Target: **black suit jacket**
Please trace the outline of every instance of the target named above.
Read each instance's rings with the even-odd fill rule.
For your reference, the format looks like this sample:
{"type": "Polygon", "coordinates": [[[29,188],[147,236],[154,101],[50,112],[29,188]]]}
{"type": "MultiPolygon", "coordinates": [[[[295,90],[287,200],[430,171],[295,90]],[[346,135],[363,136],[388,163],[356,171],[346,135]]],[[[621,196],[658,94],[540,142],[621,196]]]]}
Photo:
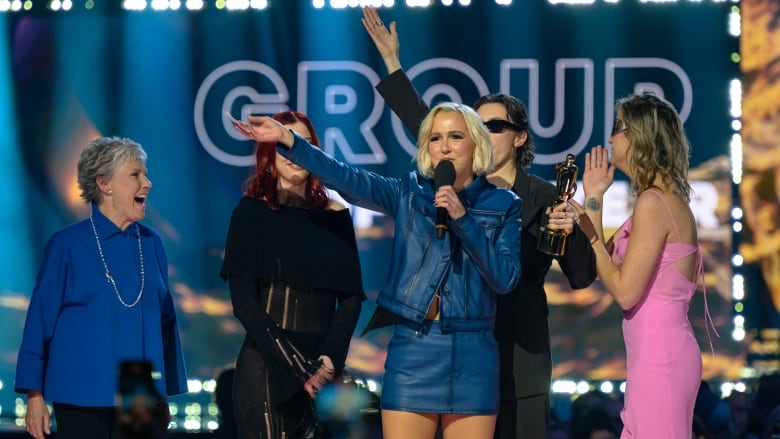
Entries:
{"type": "MultiPolygon", "coordinates": [[[[498,296],[495,335],[499,344],[501,373],[501,400],[549,393],[552,367],[548,319],[548,310],[544,282],[554,257],[536,250],[540,229],[545,219],[544,211],[557,197],[555,186],[518,168],[512,190],[523,199],[521,250],[521,279],[517,286],[510,294],[498,296]]],[[[407,129],[417,138],[420,126],[429,109],[403,71],[398,70],[382,80],[376,87],[393,111],[402,121],[407,129]]],[[[576,227],[574,233],[569,236],[565,256],[555,257],[572,288],[586,288],[596,277],[595,255],[585,234],[576,227]]]]}

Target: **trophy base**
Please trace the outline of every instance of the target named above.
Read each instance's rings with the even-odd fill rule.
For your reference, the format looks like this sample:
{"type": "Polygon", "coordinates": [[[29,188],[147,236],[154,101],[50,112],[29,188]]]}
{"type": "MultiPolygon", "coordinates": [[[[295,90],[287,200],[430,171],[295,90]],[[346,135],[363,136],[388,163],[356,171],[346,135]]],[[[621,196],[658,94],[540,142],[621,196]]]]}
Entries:
{"type": "Polygon", "coordinates": [[[554,230],[546,228],[542,228],[542,232],[539,237],[537,248],[540,251],[547,254],[555,256],[560,256],[565,254],[567,239],[566,239],[568,235],[564,232],[560,230],[554,230]]]}

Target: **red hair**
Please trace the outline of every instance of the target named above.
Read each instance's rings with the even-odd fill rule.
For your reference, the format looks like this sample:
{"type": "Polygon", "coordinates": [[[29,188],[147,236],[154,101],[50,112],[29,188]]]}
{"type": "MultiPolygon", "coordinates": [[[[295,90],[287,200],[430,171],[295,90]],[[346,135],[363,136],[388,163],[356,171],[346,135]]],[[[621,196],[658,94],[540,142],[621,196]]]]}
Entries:
{"type": "MultiPolygon", "coordinates": [[[[275,143],[258,142],[255,151],[256,162],[255,173],[246,182],[245,195],[253,198],[264,199],[270,208],[276,210],[279,206],[277,189],[278,173],[275,163],[277,152],[275,143]]],[[[326,190],[320,181],[310,173],[306,180],[305,200],[311,208],[316,210],[323,209],[327,206],[329,200],[326,190]]],[[[319,140],[310,119],[302,113],[291,111],[286,111],[272,115],[272,118],[284,125],[290,125],[300,121],[306,126],[311,134],[310,144],[320,147],[319,140]]]]}

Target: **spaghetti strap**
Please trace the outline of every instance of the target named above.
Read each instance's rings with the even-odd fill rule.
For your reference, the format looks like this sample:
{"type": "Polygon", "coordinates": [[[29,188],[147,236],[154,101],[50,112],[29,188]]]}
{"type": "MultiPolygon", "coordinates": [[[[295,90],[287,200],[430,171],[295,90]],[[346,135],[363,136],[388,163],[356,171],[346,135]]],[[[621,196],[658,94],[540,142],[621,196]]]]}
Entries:
{"type": "Polygon", "coordinates": [[[682,242],[681,236],[677,225],[673,215],[670,208],[669,208],[668,204],[662,195],[655,190],[651,189],[647,189],[647,190],[642,193],[644,193],[649,192],[654,194],[659,197],[665,206],[669,214],[676,231],[678,238],[678,242],[682,242]]]}
{"type": "Polygon", "coordinates": [[[705,328],[713,357],[715,355],[714,348],[710,331],[710,326],[718,339],[720,336],[711,317],[708,306],[707,298],[706,283],[704,282],[703,263],[703,255],[700,246],[697,246],[698,260],[697,276],[699,277],[702,288],[704,299],[705,328]]]}

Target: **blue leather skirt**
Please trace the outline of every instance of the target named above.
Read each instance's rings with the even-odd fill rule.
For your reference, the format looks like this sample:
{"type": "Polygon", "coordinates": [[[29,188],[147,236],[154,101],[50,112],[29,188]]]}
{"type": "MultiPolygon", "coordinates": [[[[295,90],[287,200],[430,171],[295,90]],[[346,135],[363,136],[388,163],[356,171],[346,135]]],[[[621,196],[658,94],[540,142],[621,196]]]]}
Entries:
{"type": "Polygon", "coordinates": [[[498,382],[499,378],[498,347],[492,331],[456,332],[442,332],[440,322],[427,320],[422,328],[415,324],[399,321],[388,347],[380,406],[383,409],[423,413],[476,414],[497,414],[499,406],[498,382]]]}

